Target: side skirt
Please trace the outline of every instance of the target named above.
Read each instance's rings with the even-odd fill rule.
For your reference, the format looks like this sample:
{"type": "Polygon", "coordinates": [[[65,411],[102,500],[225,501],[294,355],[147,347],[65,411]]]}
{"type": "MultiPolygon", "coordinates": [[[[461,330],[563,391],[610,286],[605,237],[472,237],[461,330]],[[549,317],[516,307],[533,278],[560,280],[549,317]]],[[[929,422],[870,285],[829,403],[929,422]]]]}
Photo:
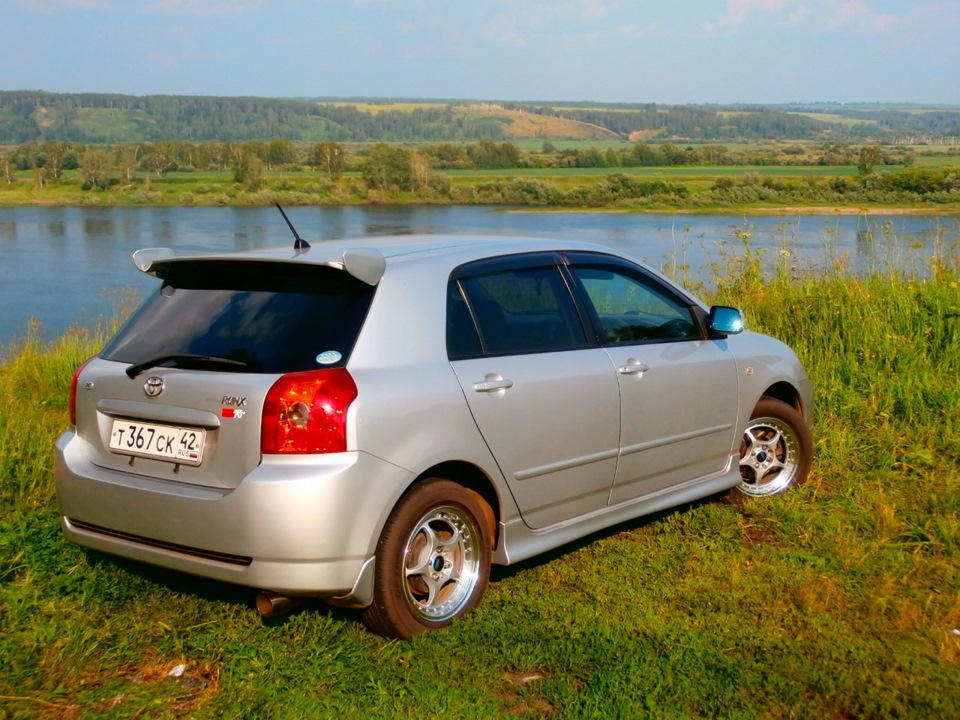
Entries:
{"type": "Polygon", "coordinates": [[[531,529],[518,518],[507,523],[500,522],[499,534],[500,540],[493,556],[494,564],[510,565],[530,558],[616,524],[685,504],[718,493],[736,486],[741,480],[738,467],[739,454],[731,455],[726,471],[720,474],[694,480],[577,517],[561,523],[535,530],[531,529]]]}

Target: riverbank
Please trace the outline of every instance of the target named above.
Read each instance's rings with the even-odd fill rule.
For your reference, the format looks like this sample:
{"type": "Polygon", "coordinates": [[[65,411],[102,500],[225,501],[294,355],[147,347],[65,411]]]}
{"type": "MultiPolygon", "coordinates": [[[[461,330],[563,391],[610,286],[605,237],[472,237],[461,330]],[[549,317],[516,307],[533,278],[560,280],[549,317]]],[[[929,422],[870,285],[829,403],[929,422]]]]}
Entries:
{"type": "Polygon", "coordinates": [[[102,187],[86,188],[74,173],[53,181],[20,176],[0,187],[0,207],[264,207],[273,205],[331,207],[357,205],[506,206],[537,211],[765,215],[830,215],[921,214],[960,215],[960,180],[945,170],[902,170],[863,177],[824,174],[822,167],[808,175],[795,175],[796,168],[764,168],[762,176],[756,168],[724,169],[723,175],[691,171],[688,175],[625,168],[591,175],[569,174],[556,170],[546,174],[488,171],[482,174],[448,174],[433,172],[429,183],[416,190],[369,187],[357,172],[332,180],[311,171],[271,172],[254,183],[238,183],[229,172],[172,172],[159,176],[139,175],[127,183],[111,182],[102,187]]]}
{"type": "Polygon", "coordinates": [[[508,213],[528,213],[561,214],[565,213],[650,214],[669,212],[681,215],[711,215],[784,216],[861,216],[936,215],[948,217],[960,215],[960,203],[952,205],[938,206],[935,212],[927,207],[907,207],[819,206],[784,206],[762,207],[747,205],[740,207],[706,208],[680,208],[668,210],[661,208],[630,209],[617,207],[605,208],[543,208],[539,207],[513,208],[501,212],[508,213]]]}
{"type": "MultiPolygon", "coordinates": [[[[620,203],[603,206],[548,206],[533,204],[501,211],[512,213],[571,213],[652,214],[671,213],[680,215],[699,214],[707,215],[788,216],[839,215],[843,216],[908,215],[923,215],[960,216],[960,201],[953,203],[918,203],[910,205],[865,205],[860,204],[810,205],[792,205],[748,203],[706,206],[659,203],[629,205],[620,203]]],[[[302,206],[328,207],[397,205],[474,206],[482,203],[461,203],[446,199],[411,197],[399,197],[390,202],[359,199],[307,202],[280,192],[253,196],[238,196],[226,201],[214,199],[203,201],[174,202],[172,198],[152,198],[150,202],[112,195],[84,195],[8,194],[0,193],[0,207],[38,207],[45,208],[68,207],[84,208],[95,207],[266,207],[278,202],[285,207],[302,206]]]]}

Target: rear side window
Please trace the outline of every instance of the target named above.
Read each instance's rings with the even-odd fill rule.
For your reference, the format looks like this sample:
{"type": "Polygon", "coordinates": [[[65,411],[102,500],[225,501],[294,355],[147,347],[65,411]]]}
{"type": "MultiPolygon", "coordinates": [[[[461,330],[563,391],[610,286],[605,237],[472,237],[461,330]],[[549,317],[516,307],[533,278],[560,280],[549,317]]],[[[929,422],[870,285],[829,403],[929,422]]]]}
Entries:
{"type": "Polygon", "coordinates": [[[163,285],[139,310],[100,354],[104,359],[135,364],[166,356],[209,356],[237,361],[238,372],[287,373],[343,365],[352,350],[376,289],[335,268],[294,264],[223,261],[172,263],[163,274],[163,285]]]}
{"type": "Polygon", "coordinates": [[[585,334],[567,285],[556,264],[526,267],[515,261],[514,266],[486,273],[477,265],[461,275],[457,283],[451,285],[448,301],[448,353],[452,359],[480,355],[510,355],[575,349],[586,345],[585,334]]]}

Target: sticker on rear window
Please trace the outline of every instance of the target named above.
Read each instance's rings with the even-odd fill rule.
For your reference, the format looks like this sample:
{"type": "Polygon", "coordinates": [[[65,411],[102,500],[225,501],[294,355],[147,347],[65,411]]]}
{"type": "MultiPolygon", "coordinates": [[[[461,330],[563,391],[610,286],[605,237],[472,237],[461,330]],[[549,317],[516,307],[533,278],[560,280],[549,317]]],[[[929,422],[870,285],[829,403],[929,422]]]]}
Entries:
{"type": "Polygon", "coordinates": [[[323,352],[316,356],[316,363],[324,365],[333,364],[339,362],[342,358],[341,352],[332,350],[323,352]]]}

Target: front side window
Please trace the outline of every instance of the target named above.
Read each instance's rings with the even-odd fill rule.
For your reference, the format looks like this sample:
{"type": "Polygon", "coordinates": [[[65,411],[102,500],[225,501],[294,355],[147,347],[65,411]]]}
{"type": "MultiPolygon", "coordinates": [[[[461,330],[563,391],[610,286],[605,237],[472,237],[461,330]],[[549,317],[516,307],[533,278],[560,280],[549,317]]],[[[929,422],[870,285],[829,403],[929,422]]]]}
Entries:
{"type": "Polygon", "coordinates": [[[601,341],[605,344],[612,344],[699,339],[700,332],[692,314],[690,306],[653,278],[636,271],[613,264],[596,263],[571,265],[571,271],[582,286],[591,303],[601,329],[601,341]]]}
{"type": "Polygon", "coordinates": [[[522,354],[573,349],[585,346],[586,337],[567,285],[557,266],[552,264],[538,267],[508,267],[488,272],[475,268],[453,280],[448,298],[448,351],[451,358],[474,356],[479,354],[494,355],[522,354]]]}

